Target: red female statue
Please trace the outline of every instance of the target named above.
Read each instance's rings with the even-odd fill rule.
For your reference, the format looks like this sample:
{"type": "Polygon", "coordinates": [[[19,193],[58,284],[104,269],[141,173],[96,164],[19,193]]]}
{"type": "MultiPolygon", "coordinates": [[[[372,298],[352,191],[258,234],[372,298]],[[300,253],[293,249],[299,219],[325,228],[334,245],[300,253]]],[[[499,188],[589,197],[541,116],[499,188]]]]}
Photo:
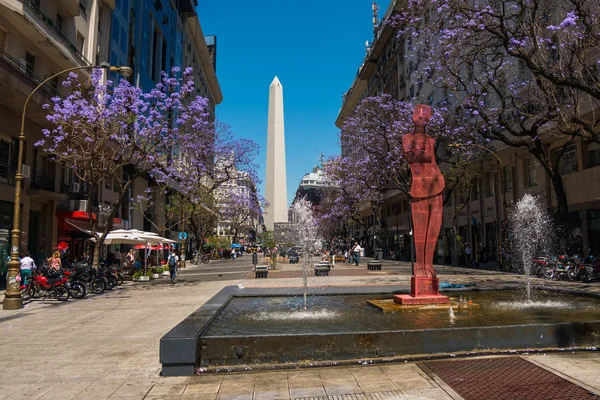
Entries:
{"type": "Polygon", "coordinates": [[[444,178],[436,163],[435,156],[435,139],[426,134],[425,130],[431,115],[431,108],[426,105],[420,104],[415,107],[413,118],[415,126],[414,133],[404,135],[402,139],[403,152],[412,173],[412,184],[410,192],[411,199],[415,253],[415,260],[413,275],[411,279],[411,295],[394,295],[395,301],[404,304],[443,303],[449,302],[449,297],[439,295],[439,283],[433,265],[434,250],[437,242],[442,222],[443,206],[442,193],[445,186],[444,178]]]}

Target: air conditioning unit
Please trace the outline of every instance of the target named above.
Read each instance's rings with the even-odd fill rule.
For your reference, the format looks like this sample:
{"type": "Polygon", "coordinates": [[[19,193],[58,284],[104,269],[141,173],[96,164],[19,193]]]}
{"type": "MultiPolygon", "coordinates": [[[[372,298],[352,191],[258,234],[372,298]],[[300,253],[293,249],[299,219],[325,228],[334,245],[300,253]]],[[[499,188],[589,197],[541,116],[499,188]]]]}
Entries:
{"type": "Polygon", "coordinates": [[[71,188],[72,192],[77,193],[80,191],[80,183],[78,182],[73,182],[71,186],[71,188]]]}
{"type": "Polygon", "coordinates": [[[29,179],[31,176],[30,170],[30,166],[25,164],[22,164],[22,175],[24,179],[29,179]]]}

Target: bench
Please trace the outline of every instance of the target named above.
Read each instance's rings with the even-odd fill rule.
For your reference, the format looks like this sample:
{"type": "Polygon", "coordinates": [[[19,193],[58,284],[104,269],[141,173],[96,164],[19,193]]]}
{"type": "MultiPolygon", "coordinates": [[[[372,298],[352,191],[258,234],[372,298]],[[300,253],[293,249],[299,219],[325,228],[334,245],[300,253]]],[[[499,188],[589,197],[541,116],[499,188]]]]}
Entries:
{"type": "Polygon", "coordinates": [[[258,265],[256,266],[255,267],[255,278],[267,278],[268,274],[268,266],[266,265],[258,265]]]}
{"type": "Polygon", "coordinates": [[[369,262],[367,265],[367,269],[373,271],[380,271],[382,268],[382,264],[379,262],[369,262]]]}

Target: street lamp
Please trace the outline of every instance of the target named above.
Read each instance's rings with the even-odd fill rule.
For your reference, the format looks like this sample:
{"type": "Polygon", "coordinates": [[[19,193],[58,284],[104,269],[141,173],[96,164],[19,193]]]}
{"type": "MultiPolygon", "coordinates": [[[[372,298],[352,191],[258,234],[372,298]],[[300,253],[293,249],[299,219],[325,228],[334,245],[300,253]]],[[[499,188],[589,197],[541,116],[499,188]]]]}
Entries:
{"type": "MultiPolygon", "coordinates": [[[[503,193],[503,216],[506,220],[507,217],[506,210],[507,201],[506,203],[506,196],[504,170],[504,165],[502,161],[496,153],[488,148],[484,146],[478,144],[472,143],[468,144],[462,143],[453,143],[448,145],[448,147],[458,148],[466,146],[471,146],[479,148],[484,150],[492,154],[497,160],[501,168],[500,172],[501,185],[500,189],[503,193]]],[[[503,255],[502,232],[502,225],[501,221],[498,221],[499,245],[499,265],[500,269],[503,269],[503,255]]]]}
{"type": "Polygon", "coordinates": [[[132,68],[125,66],[111,66],[105,63],[99,66],[82,66],[70,68],[59,72],[42,81],[29,95],[24,104],[22,114],[21,128],[19,136],[18,160],[15,178],[15,192],[14,213],[13,228],[11,232],[11,248],[10,259],[8,266],[7,282],[3,307],[4,310],[14,310],[22,308],[23,303],[20,289],[20,285],[17,279],[20,263],[18,259],[19,255],[20,239],[20,207],[22,180],[22,168],[24,145],[25,138],[24,129],[27,105],[34,93],[41,87],[56,77],[65,73],[78,70],[91,69],[104,69],[113,72],[117,72],[125,77],[129,77],[133,72],[132,68]]]}

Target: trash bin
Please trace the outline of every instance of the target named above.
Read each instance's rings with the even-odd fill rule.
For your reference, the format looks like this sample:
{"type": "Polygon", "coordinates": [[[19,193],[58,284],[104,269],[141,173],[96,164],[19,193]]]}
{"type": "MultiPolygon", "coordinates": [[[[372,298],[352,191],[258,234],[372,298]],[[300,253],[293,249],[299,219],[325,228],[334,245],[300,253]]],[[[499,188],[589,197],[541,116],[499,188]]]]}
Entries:
{"type": "Polygon", "coordinates": [[[375,260],[380,261],[383,259],[383,249],[379,248],[378,248],[376,249],[375,250],[375,260]]]}
{"type": "Polygon", "coordinates": [[[255,267],[258,263],[258,255],[257,253],[253,253],[252,256],[252,263],[255,267]]]}

